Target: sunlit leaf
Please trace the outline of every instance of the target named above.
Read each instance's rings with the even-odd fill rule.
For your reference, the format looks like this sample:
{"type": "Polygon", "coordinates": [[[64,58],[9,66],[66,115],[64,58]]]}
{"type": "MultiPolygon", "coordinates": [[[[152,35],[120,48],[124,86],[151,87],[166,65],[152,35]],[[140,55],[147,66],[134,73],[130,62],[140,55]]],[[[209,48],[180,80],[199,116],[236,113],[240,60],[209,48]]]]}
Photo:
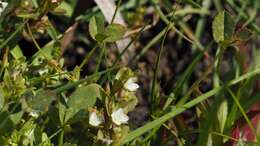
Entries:
{"type": "Polygon", "coordinates": [[[220,131],[223,132],[225,125],[228,113],[228,105],[227,100],[225,100],[220,104],[217,115],[219,121],[220,131]]]}
{"type": "Polygon", "coordinates": [[[82,110],[86,110],[90,107],[91,107],[96,103],[96,99],[101,97],[101,90],[102,88],[97,84],[91,84],[89,85],[77,88],[72,94],[69,98],[67,104],[69,108],[67,110],[65,118],[65,122],[67,121],[78,113],[82,110]]]}
{"type": "Polygon", "coordinates": [[[113,23],[115,24],[112,24],[108,26],[107,27],[105,30],[105,35],[108,37],[104,40],[107,42],[114,42],[121,39],[121,37],[122,39],[126,31],[126,29],[123,25],[117,24],[113,23]]]}
{"type": "Polygon", "coordinates": [[[90,20],[89,25],[89,31],[90,35],[92,38],[92,39],[96,40],[96,35],[99,34],[103,34],[104,32],[104,18],[98,15],[95,15],[97,16],[93,16],[90,20]]]}
{"type": "Polygon", "coordinates": [[[231,39],[235,28],[235,23],[234,25],[233,18],[227,12],[223,11],[221,12],[219,12],[215,17],[212,24],[213,34],[214,40],[218,43],[222,43],[231,39]]]}

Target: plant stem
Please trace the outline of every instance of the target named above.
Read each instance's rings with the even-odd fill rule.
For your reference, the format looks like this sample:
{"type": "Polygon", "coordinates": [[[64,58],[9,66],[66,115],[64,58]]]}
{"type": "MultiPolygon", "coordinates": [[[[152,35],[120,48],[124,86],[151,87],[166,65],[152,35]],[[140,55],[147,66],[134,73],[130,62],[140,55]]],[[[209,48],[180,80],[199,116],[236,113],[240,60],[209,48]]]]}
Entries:
{"type": "Polygon", "coordinates": [[[63,127],[59,135],[59,143],[58,141],[59,146],[63,146],[64,132],[64,130],[63,127]]]}
{"type": "Polygon", "coordinates": [[[154,72],[153,80],[152,81],[151,96],[151,101],[150,99],[151,105],[151,111],[154,111],[154,106],[156,105],[157,101],[155,100],[156,96],[155,92],[155,88],[157,81],[159,67],[160,61],[164,46],[164,43],[168,33],[170,27],[170,23],[169,23],[166,28],[166,31],[162,40],[161,46],[159,50],[159,53],[156,60],[156,64],[154,72]]]}
{"type": "Polygon", "coordinates": [[[27,20],[19,26],[5,41],[0,45],[0,53],[1,53],[2,48],[6,46],[9,42],[10,40],[11,42],[12,38],[14,38],[24,27],[28,20],[27,20]]]}
{"type": "Polygon", "coordinates": [[[117,4],[116,9],[112,18],[111,23],[111,25],[114,21],[116,17],[118,11],[121,4],[121,1],[123,0],[119,0],[119,2],[117,4]]]}
{"type": "Polygon", "coordinates": [[[260,69],[256,69],[256,70],[250,72],[242,75],[239,77],[227,83],[226,85],[220,86],[209,91],[205,93],[190,101],[183,105],[183,107],[180,107],[172,109],[172,110],[161,117],[155,120],[150,122],[143,126],[129,133],[126,137],[124,141],[124,143],[130,142],[132,140],[138,137],[152,129],[157,127],[161,125],[165,122],[174,117],[180,114],[190,108],[196,105],[209,98],[218,93],[226,87],[228,87],[236,84],[250,77],[260,74],[260,69]]]}

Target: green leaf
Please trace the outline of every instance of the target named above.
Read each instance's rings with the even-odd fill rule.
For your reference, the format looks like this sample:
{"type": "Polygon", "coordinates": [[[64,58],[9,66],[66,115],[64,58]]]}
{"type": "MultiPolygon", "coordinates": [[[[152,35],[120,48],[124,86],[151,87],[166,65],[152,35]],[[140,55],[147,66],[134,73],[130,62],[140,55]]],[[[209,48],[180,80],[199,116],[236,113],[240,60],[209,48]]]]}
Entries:
{"type": "Polygon", "coordinates": [[[108,36],[104,41],[109,42],[114,42],[121,39],[121,37],[122,39],[126,31],[126,28],[122,25],[114,23],[112,24],[110,24],[105,30],[105,35],[108,36]]]}
{"type": "Polygon", "coordinates": [[[96,35],[95,38],[97,42],[102,43],[108,36],[104,34],[100,34],[100,33],[96,35]]]}
{"type": "Polygon", "coordinates": [[[62,126],[64,123],[65,116],[66,110],[65,104],[64,106],[60,101],[58,104],[59,115],[59,119],[62,126]]]}
{"type": "Polygon", "coordinates": [[[51,144],[51,140],[50,139],[46,133],[43,133],[41,138],[42,144],[41,142],[40,146],[53,146],[55,145],[51,144]]]}
{"type": "Polygon", "coordinates": [[[21,111],[10,115],[10,119],[14,125],[16,125],[20,123],[23,115],[24,113],[25,112],[21,111]]]}
{"type": "Polygon", "coordinates": [[[96,40],[96,35],[99,34],[103,34],[104,32],[104,18],[98,15],[95,16],[94,16],[90,19],[89,26],[89,32],[91,37],[95,40],[96,40]]]}
{"type": "Polygon", "coordinates": [[[227,100],[223,100],[225,101],[222,101],[219,107],[217,115],[219,122],[220,132],[223,133],[224,129],[228,114],[228,105],[227,100]]]}
{"type": "Polygon", "coordinates": [[[135,76],[135,74],[130,68],[124,67],[120,69],[117,73],[115,77],[115,80],[111,90],[111,93],[114,93],[121,89],[126,81],[130,78],[135,76]]]}
{"type": "Polygon", "coordinates": [[[52,39],[53,40],[58,40],[58,37],[59,33],[56,29],[52,24],[51,22],[47,21],[46,24],[47,22],[47,26],[45,28],[47,31],[49,35],[52,39]]]}
{"type": "Polygon", "coordinates": [[[33,139],[34,141],[34,129],[36,128],[36,124],[31,120],[30,120],[26,122],[20,130],[19,132],[22,133],[23,137],[24,136],[23,144],[25,145],[29,145],[29,144],[33,139]],[[27,144],[24,144],[25,143],[27,144]]]}
{"type": "Polygon", "coordinates": [[[10,113],[6,111],[2,111],[1,113],[0,111],[0,137],[5,134],[8,133],[12,132],[13,129],[15,125],[14,124],[10,118],[10,113]]]}
{"type": "Polygon", "coordinates": [[[150,122],[143,126],[136,129],[128,134],[124,140],[124,143],[127,143],[138,137],[147,132],[161,125],[165,122],[174,117],[180,114],[189,108],[190,108],[196,105],[218,93],[226,86],[230,86],[238,83],[250,77],[260,74],[260,69],[258,69],[251,72],[246,73],[235,79],[226,84],[227,85],[220,86],[209,91],[203,94],[188,102],[181,107],[177,107],[173,109],[169,112],[155,120],[150,122]]]}
{"type": "Polygon", "coordinates": [[[67,104],[69,108],[67,110],[65,118],[65,122],[66,122],[73,117],[77,115],[76,114],[83,110],[85,110],[89,108],[90,107],[94,106],[94,105],[96,102],[96,98],[101,98],[101,92],[102,88],[97,84],[89,84],[91,85],[84,86],[77,89],[72,94],[69,98],[67,104]]]}
{"type": "Polygon", "coordinates": [[[67,103],[69,107],[72,107],[76,109],[76,108],[81,109],[85,109],[86,107],[90,107],[94,105],[97,97],[100,97],[100,89],[101,87],[97,84],[91,84],[86,86],[80,87],[74,92],[72,94],[69,98],[68,103],[67,103]]]}
{"type": "Polygon", "coordinates": [[[54,12],[59,10],[62,9],[66,12],[65,13],[64,15],[67,17],[71,17],[73,13],[73,8],[68,2],[64,1],[62,1],[62,2],[54,11],[54,12]]]}
{"type": "Polygon", "coordinates": [[[230,40],[231,39],[235,28],[235,24],[232,17],[226,12],[224,11],[220,12],[219,12],[215,17],[212,24],[213,34],[214,40],[218,43],[222,43],[230,40]]]}
{"type": "MultiPolygon", "coordinates": [[[[133,111],[138,103],[138,101],[137,96],[136,98],[133,94],[132,97],[125,97],[126,98],[132,98],[130,100],[121,102],[119,105],[121,106],[119,107],[124,107],[124,111],[128,113],[129,112],[133,111]]],[[[130,93],[129,96],[131,96],[132,93],[130,93]]]]}
{"type": "Polygon", "coordinates": [[[24,56],[20,47],[18,46],[20,45],[18,45],[14,47],[10,52],[15,59],[18,59],[24,57],[24,56]]]}
{"type": "Polygon", "coordinates": [[[30,98],[30,99],[27,100],[27,103],[30,108],[39,112],[43,112],[47,110],[49,105],[56,99],[56,95],[55,92],[48,90],[41,90],[37,92],[35,96],[30,98]]]}
{"type": "Polygon", "coordinates": [[[0,112],[1,110],[4,106],[5,102],[5,100],[4,96],[2,92],[2,89],[0,89],[0,112]]]}

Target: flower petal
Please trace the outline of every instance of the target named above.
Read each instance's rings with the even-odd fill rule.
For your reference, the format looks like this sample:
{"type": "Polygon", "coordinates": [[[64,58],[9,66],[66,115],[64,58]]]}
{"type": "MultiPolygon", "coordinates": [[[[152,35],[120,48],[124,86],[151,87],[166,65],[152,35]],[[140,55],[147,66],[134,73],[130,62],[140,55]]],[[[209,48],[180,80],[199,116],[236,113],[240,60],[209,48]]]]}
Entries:
{"type": "Polygon", "coordinates": [[[128,122],[129,118],[124,112],[122,108],[120,108],[116,111],[115,111],[111,114],[112,120],[116,125],[126,124],[128,122]]]}
{"type": "Polygon", "coordinates": [[[0,0],[0,17],[3,11],[4,11],[8,4],[7,2],[1,2],[0,0]]]}
{"type": "Polygon", "coordinates": [[[99,126],[103,121],[102,117],[98,116],[96,112],[92,112],[91,114],[90,112],[89,123],[90,125],[95,126],[99,126]]]}
{"type": "Polygon", "coordinates": [[[126,83],[124,85],[125,88],[130,91],[136,91],[139,87],[140,86],[136,83],[135,82],[136,78],[132,78],[128,79],[126,83]]]}

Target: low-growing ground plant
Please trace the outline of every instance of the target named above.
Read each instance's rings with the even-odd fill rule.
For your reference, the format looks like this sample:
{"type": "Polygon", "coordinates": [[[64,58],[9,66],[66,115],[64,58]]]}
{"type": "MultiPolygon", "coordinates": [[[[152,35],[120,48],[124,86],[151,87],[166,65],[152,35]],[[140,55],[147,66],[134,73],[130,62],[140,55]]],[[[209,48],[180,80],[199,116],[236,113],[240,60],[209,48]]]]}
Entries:
{"type": "Polygon", "coordinates": [[[256,146],[260,145],[260,79],[260,47],[259,43],[260,33],[260,4],[258,0],[253,1],[231,0],[226,1],[208,0],[184,0],[180,1],[160,0],[131,0],[123,1],[97,0],[91,1],[77,0],[0,0],[0,146],[109,146],[176,146],[256,146]]]}

